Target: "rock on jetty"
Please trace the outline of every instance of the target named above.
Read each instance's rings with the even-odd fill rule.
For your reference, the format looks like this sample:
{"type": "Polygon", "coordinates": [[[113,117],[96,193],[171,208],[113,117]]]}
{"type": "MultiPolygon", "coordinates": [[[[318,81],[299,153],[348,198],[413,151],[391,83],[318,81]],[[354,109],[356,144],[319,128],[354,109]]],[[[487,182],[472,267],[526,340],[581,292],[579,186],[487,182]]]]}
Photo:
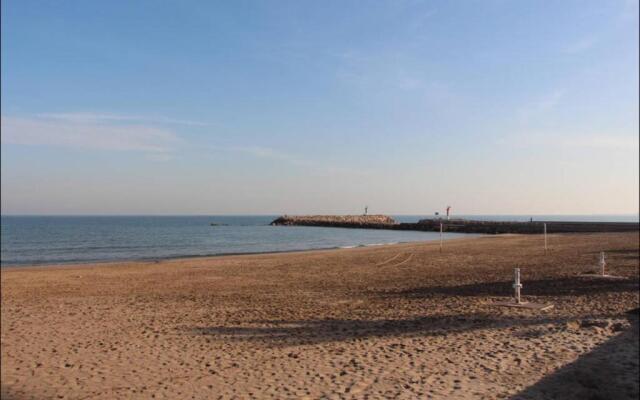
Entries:
{"type": "Polygon", "coordinates": [[[284,215],[271,222],[271,225],[300,226],[340,227],[351,228],[382,229],[393,229],[392,227],[398,225],[394,219],[388,216],[382,215],[319,215],[297,216],[290,216],[284,215]]]}

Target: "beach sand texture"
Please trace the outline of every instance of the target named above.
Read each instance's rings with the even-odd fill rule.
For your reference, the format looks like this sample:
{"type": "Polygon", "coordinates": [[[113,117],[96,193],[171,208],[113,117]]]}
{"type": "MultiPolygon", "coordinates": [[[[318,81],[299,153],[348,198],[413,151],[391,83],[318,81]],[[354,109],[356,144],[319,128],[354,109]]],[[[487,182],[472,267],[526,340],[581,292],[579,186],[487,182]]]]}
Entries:
{"type": "Polygon", "coordinates": [[[542,236],[508,235],[448,241],[440,255],[437,242],[325,251],[186,259],[165,261],[37,268],[11,268],[2,271],[2,399],[151,399],[253,399],[378,399],[638,399],[638,313],[626,313],[638,307],[638,232],[630,233],[549,235],[549,254],[544,256],[542,236]],[[521,268],[524,299],[556,305],[554,309],[543,312],[493,306],[510,297],[514,266],[521,268]],[[599,251],[607,252],[608,273],[630,277],[626,282],[575,278],[578,273],[597,271],[599,251]]]}

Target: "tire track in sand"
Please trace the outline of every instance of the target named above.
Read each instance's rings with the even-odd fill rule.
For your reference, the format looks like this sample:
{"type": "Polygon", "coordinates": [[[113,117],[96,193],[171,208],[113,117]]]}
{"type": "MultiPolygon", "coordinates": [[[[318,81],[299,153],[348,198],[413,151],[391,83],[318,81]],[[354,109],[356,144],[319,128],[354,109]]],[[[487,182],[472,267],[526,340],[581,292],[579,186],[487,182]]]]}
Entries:
{"type": "Polygon", "coordinates": [[[408,262],[412,259],[414,254],[412,253],[410,253],[408,257],[404,260],[398,263],[391,265],[386,266],[388,267],[397,267],[402,265],[408,262]]]}
{"type": "Polygon", "coordinates": [[[379,267],[384,265],[396,259],[404,253],[400,252],[398,253],[392,257],[380,263],[376,264],[376,267],[379,267]]]}

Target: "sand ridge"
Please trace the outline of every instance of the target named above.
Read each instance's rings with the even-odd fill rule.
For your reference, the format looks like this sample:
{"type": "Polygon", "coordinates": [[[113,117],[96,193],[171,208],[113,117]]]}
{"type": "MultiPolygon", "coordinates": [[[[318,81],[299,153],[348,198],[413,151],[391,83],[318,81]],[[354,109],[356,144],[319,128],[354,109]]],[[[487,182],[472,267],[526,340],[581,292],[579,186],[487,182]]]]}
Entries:
{"type": "Polygon", "coordinates": [[[550,235],[550,254],[544,255],[541,236],[506,235],[446,242],[441,254],[437,243],[411,244],[323,251],[70,266],[50,268],[12,268],[2,270],[2,397],[17,399],[208,398],[340,399],[361,398],[458,398],[463,399],[638,398],[638,316],[625,312],[638,306],[638,233],[632,233],[550,235]],[[496,307],[492,303],[509,298],[513,267],[522,268],[523,296],[533,301],[554,303],[554,310],[539,312],[496,307]],[[576,280],[575,275],[597,269],[598,252],[607,251],[609,272],[628,277],[626,281],[576,280]]]}

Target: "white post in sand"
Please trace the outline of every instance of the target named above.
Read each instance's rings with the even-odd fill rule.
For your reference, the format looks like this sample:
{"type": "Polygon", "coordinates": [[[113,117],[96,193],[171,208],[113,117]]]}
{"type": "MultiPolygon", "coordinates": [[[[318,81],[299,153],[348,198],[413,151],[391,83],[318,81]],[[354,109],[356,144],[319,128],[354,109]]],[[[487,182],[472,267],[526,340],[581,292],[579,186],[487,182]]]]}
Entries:
{"type": "Polygon", "coordinates": [[[553,304],[544,304],[522,301],[521,296],[521,289],[523,286],[520,279],[520,269],[515,267],[514,271],[515,275],[514,284],[512,285],[514,289],[514,299],[508,301],[495,303],[496,305],[501,306],[521,308],[542,311],[547,310],[553,308],[553,304]]]}
{"type": "Polygon", "coordinates": [[[522,285],[520,282],[520,270],[519,268],[515,268],[515,281],[513,285],[513,286],[515,293],[515,299],[517,304],[521,304],[521,298],[520,291],[522,287],[522,285]]]}
{"type": "Polygon", "coordinates": [[[440,226],[440,253],[442,252],[443,244],[443,225],[441,221],[440,226]]]}
{"type": "Polygon", "coordinates": [[[600,272],[587,273],[578,275],[579,277],[588,278],[594,278],[612,280],[626,280],[629,278],[622,276],[616,276],[607,274],[606,267],[606,256],[605,252],[600,252],[599,263],[600,268],[600,272]]]}
{"type": "Polygon", "coordinates": [[[543,224],[544,230],[544,247],[545,255],[547,252],[547,227],[546,223],[543,224]]]}

